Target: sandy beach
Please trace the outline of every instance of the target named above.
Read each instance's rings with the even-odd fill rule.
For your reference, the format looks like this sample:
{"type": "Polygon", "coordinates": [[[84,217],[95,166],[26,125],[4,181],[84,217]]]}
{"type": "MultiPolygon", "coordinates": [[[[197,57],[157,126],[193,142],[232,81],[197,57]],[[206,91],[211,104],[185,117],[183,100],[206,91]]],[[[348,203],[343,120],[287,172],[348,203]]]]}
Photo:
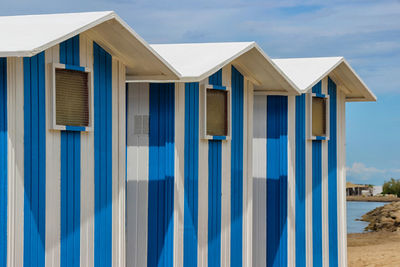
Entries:
{"type": "Polygon", "coordinates": [[[381,232],[377,232],[357,234],[348,234],[348,267],[383,266],[400,266],[400,232],[387,232],[383,231],[381,232]]]}

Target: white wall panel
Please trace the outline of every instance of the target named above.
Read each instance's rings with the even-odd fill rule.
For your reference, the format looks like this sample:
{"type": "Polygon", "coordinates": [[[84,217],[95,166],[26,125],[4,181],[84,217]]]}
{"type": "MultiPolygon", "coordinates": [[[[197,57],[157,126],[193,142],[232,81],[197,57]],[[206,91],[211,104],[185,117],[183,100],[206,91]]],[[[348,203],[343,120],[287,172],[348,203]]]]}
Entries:
{"type": "Polygon", "coordinates": [[[264,95],[254,96],[253,115],[253,164],[253,236],[253,266],[266,266],[266,244],[267,240],[266,223],[266,203],[267,169],[266,171],[267,147],[267,97],[264,95]]]}
{"type": "MultiPolygon", "coordinates": [[[[81,132],[81,227],[80,242],[81,256],[80,258],[81,266],[94,266],[94,190],[94,132],[81,132]]],[[[81,34],[80,39],[80,65],[93,69],[93,41],[87,38],[85,34],[81,34]]]]}
{"type": "Polygon", "coordinates": [[[23,58],[7,58],[7,95],[8,117],[8,202],[7,216],[8,220],[7,227],[7,266],[12,267],[23,267],[23,227],[24,191],[24,147],[23,143],[24,135],[24,120],[23,111],[24,99],[23,76],[23,58]]]}
{"type": "Polygon", "coordinates": [[[125,153],[126,152],[125,139],[125,67],[120,61],[113,57],[112,62],[112,143],[112,218],[112,266],[125,266],[125,153]]]}
{"type": "MultiPolygon", "coordinates": [[[[208,265],[208,224],[208,140],[202,139],[200,137],[199,143],[198,184],[198,194],[199,198],[198,203],[198,267],[207,267],[208,265]]],[[[204,100],[200,96],[199,100],[200,114],[202,114],[201,109],[204,105],[204,100]]],[[[204,122],[202,116],[200,115],[199,121],[199,125],[202,125],[204,122]]],[[[204,80],[199,84],[201,89],[201,84],[208,83],[208,79],[204,80]]]]}
{"type": "MultiPolygon", "coordinates": [[[[221,206],[221,266],[230,266],[230,251],[231,229],[231,165],[231,140],[230,139],[221,142],[221,206]]],[[[231,66],[230,64],[222,68],[222,85],[231,88],[231,66]]]]}
{"type": "Polygon", "coordinates": [[[296,103],[295,96],[288,96],[288,190],[287,194],[288,198],[287,200],[288,202],[288,223],[287,227],[288,235],[288,266],[295,266],[295,203],[295,154],[296,156],[295,147],[295,138],[296,134],[295,132],[296,122],[295,105],[296,103]]]}
{"type": "MultiPolygon", "coordinates": [[[[322,196],[322,206],[321,204],[322,210],[322,241],[323,265],[325,267],[329,266],[329,221],[328,198],[328,141],[322,141],[322,171],[321,190],[322,196]]],[[[322,86],[321,90],[322,94],[328,95],[328,79],[326,76],[322,81],[321,86],[322,86]]]]}
{"type": "Polygon", "coordinates": [[[174,266],[183,266],[183,243],[184,221],[184,156],[185,112],[185,87],[184,83],[176,83],[175,86],[175,180],[174,203],[174,266]]]}
{"type": "Polygon", "coordinates": [[[52,116],[51,112],[52,102],[52,93],[53,87],[50,74],[51,66],[47,65],[49,63],[59,63],[59,47],[58,45],[45,51],[46,73],[46,213],[46,224],[45,263],[47,267],[55,267],[60,266],[60,252],[61,212],[60,214],[61,208],[61,165],[60,159],[61,151],[61,136],[60,131],[55,131],[51,130],[52,124],[52,116]]]}
{"type": "Polygon", "coordinates": [[[128,83],[127,102],[127,187],[127,243],[126,258],[128,267],[136,267],[147,266],[147,257],[148,215],[148,183],[149,151],[148,147],[149,141],[148,134],[135,134],[134,115],[149,115],[149,83],[128,83]]]}
{"type": "Polygon", "coordinates": [[[338,127],[337,131],[338,141],[337,143],[338,147],[338,186],[337,190],[338,194],[338,243],[339,266],[346,267],[347,265],[347,235],[346,212],[346,195],[345,191],[346,181],[346,140],[345,142],[346,134],[345,128],[346,124],[346,119],[345,114],[346,106],[345,96],[342,90],[337,90],[337,111],[338,127]]]}
{"type": "Polygon", "coordinates": [[[244,97],[245,95],[244,104],[244,136],[243,143],[244,159],[244,168],[243,179],[244,189],[243,204],[243,266],[253,266],[252,260],[253,242],[252,240],[253,236],[253,174],[252,169],[253,147],[253,85],[249,80],[245,78],[244,97]]]}

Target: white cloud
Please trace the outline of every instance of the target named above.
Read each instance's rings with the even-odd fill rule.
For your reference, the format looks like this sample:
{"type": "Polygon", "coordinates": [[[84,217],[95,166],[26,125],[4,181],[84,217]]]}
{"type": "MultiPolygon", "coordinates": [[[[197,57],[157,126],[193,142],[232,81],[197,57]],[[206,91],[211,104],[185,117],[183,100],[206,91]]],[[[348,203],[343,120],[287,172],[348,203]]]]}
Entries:
{"type": "Polygon", "coordinates": [[[347,172],[347,181],[358,182],[378,184],[383,184],[384,181],[388,180],[392,177],[395,178],[399,178],[400,173],[400,169],[393,168],[389,169],[380,169],[375,167],[367,166],[363,163],[359,162],[354,162],[352,166],[346,168],[347,172]]]}

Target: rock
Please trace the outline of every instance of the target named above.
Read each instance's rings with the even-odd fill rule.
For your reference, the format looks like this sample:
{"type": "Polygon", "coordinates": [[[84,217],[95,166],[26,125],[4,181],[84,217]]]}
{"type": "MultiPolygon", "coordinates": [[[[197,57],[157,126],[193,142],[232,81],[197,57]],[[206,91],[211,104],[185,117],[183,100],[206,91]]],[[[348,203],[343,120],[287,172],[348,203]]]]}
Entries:
{"type": "Polygon", "coordinates": [[[393,202],[380,207],[379,207],[363,215],[361,221],[369,222],[369,225],[365,229],[365,231],[376,231],[374,232],[383,231],[388,231],[393,232],[400,231],[400,202],[393,202]]]}

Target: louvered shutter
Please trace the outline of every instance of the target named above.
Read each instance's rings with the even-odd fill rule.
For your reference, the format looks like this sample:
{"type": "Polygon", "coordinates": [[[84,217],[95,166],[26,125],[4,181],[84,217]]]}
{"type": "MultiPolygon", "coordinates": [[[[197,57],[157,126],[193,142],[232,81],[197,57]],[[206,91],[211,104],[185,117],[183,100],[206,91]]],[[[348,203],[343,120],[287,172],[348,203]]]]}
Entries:
{"type": "Polygon", "coordinates": [[[62,69],[56,69],[56,110],[56,125],[81,126],[89,126],[89,102],[88,79],[88,73],[79,71],[62,69]]]}

